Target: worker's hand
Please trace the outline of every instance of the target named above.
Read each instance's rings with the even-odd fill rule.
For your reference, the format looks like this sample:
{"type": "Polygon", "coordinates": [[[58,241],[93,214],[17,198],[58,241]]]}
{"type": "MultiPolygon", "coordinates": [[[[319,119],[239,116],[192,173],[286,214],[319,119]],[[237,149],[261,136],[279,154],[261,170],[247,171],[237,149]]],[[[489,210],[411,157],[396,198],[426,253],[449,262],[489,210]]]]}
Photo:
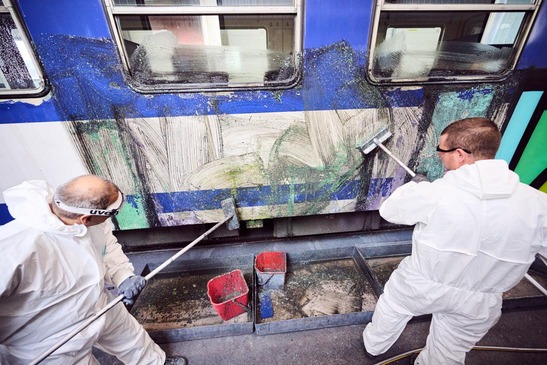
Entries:
{"type": "Polygon", "coordinates": [[[417,174],[410,180],[417,183],[422,182],[429,182],[429,180],[426,175],[421,174],[417,174]]]}
{"type": "Polygon", "coordinates": [[[118,294],[122,294],[125,296],[122,300],[126,305],[130,305],[134,303],[138,295],[146,285],[146,281],[144,277],[136,275],[130,277],[126,279],[119,285],[118,290],[118,294]]]}

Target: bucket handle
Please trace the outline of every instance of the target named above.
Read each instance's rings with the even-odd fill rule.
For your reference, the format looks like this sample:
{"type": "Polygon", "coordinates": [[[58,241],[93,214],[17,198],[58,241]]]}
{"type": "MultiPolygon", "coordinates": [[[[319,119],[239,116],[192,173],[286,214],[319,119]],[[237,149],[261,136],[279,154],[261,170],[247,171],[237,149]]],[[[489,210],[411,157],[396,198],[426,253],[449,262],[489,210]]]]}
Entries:
{"type": "Polygon", "coordinates": [[[262,286],[266,286],[273,277],[275,274],[271,274],[267,280],[260,285],[262,286]]]}
{"type": "Polygon", "coordinates": [[[230,300],[235,304],[239,306],[245,310],[248,314],[251,314],[252,310],[251,306],[246,306],[238,302],[234,299],[230,300]]]}

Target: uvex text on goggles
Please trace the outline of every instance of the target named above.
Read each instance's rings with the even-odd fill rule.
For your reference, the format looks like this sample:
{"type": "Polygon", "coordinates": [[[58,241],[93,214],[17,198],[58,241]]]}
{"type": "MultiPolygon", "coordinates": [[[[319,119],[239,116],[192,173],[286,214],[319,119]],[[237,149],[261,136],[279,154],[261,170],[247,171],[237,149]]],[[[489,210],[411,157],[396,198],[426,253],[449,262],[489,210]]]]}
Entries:
{"type": "Polygon", "coordinates": [[[75,207],[64,204],[57,196],[54,196],[53,200],[58,207],[68,212],[80,214],[90,215],[111,217],[116,215],[123,204],[124,200],[123,194],[118,190],[118,197],[116,201],[105,208],[107,209],[87,208],[75,207]]]}

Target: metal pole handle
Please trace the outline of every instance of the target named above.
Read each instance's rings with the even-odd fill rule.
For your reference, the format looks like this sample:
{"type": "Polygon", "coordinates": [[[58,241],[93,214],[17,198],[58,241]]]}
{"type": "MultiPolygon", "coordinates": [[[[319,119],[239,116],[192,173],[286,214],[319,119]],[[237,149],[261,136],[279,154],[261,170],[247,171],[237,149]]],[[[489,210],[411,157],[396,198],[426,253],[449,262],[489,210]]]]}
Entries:
{"type": "Polygon", "coordinates": [[[86,328],[92,323],[99,318],[125,297],[121,294],[110,302],[105,307],[95,314],[87,319],[77,328],[72,331],[59,341],[32,361],[29,365],[35,365],[41,362],[68,341],[75,336],[84,329],[86,328]]]}
{"type": "Polygon", "coordinates": [[[376,138],[375,139],[374,137],[373,142],[385,152],[393,159],[402,167],[404,168],[411,177],[415,177],[416,173],[413,171],[400,160],[376,138]]]}
{"type": "Polygon", "coordinates": [[[212,232],[232,218],[233,214],[226,217],[193,241],[178,252],[155,269],[145,276],[145,278],[147,281],[153,277],[171,263],[203,239],[207,236],[212,232]]]}
{"type": "Polygon", "coordinates": [[[539,290],[543,293],[543,295],[547,296],[547,290],[532,277],[527,273],[524,276],[527,280],[539,290]]]}

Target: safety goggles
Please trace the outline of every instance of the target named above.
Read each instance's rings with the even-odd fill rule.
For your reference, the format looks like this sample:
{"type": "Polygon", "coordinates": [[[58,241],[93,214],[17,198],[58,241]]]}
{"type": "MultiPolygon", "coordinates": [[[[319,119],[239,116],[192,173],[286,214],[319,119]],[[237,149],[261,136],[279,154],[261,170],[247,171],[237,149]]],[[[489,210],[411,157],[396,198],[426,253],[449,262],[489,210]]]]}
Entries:
{"type": "Polygon", "coordinates": [[[439,147],[439,145],[437,145],[436,150],[438,152],[448,153],[451,152],[458,150],[456,149],[460,149],[469,154],[473,153],[471,152],[466,149],[459,147],[452,148],[450,149],[446,149],[446,150],[439,147]]]}
{"type": "Polygon", "coordinates": [[[104,209],[88,208],[74,207],[67,205],[62,202],[55,195],[53,200],[58,207],[68,212],[80,214],[110,217],[114,216],[118,213],[122,206],[124,202],[124,195],[118,190],[118,197],[116,201],[104,209]]]}

